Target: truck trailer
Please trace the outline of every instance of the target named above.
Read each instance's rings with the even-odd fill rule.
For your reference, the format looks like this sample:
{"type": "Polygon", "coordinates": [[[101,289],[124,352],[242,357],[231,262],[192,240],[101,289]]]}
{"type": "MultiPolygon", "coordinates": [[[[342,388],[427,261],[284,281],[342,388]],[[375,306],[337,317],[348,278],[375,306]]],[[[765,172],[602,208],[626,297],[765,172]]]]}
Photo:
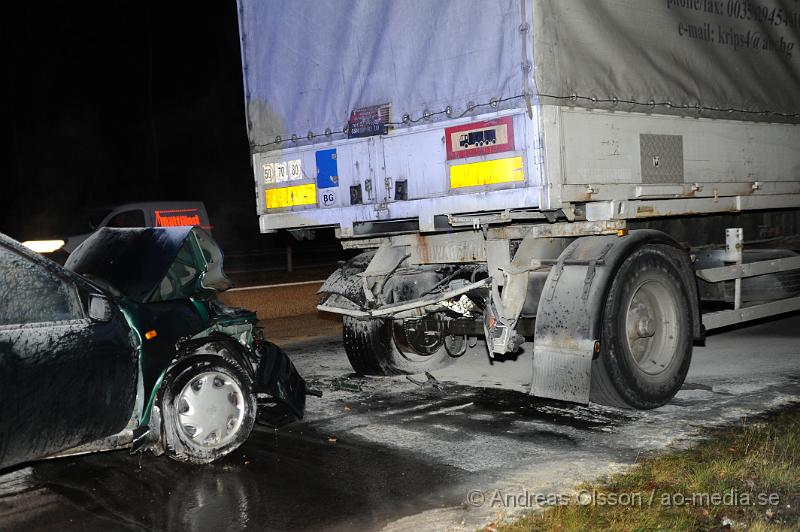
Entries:
{"type": "Polygon", "coordinates": [[[517,351],[526,338],[534,340],[530,390],[537,397],[642,409],[663,406],[680,390],[691,362],[692,348],[709,330],[800,309],[800,257],[795,251],[800,220],[800,65],[795,47],[800,39],[800,5],[788,0],[296,0],[290,3],[238,0],[246,115],[260,231],[289,230],[300,239],[319,228],[334,228],[344,248],[362,251],[329,277],[321,289],[319,310],[343,315],[343,344],[355,372],[369,376],[420,373],[453,363],[482,337],[490,358],[505,357],[517,351]]]}

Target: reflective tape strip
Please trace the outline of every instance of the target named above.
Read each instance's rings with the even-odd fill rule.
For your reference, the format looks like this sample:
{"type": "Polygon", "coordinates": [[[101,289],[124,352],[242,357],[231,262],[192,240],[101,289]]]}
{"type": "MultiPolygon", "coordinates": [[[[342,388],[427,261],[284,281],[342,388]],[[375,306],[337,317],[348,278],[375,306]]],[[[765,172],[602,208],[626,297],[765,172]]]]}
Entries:
{"type": "Polygon", "coordinates": [[[312,205],[317,204],[316,185],[312,184],[306,184],[289,187],[266,189],[266,206],[268,209],[273,208],[287,207],[305,205],[312,205]]]}
{"type": "Polygon", "coordinates": [[[504,158],[488,161],[457,165],[450,166],[450,188],[457,188],[524,181],[524,164],[522,156],[504,158]]]}

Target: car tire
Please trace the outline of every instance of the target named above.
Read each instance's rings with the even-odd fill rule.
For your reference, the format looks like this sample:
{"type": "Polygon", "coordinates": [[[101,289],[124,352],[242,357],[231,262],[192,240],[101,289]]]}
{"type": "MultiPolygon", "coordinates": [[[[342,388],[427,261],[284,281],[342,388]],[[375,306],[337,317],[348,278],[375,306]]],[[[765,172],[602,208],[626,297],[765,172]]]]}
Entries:
{"type": "Polygon", "coordinates": [[[402,339],[404,320],[376,319],[360,320],[346,315],[343,319],[343,338],[345,351],[352,367],[356,373],[361,375],[380,376],[418,374],[443,368],[452,363],[462,352],[449,353],[447,343],[443,337],[440,345],[436,343],[416,351],[402,339]]]}
{"type": "Polygon", "coordinates": [[[690,365],[693,344],[690,293],[678,268],[680,250],[664,245],[644,245],[635,251],[622,263],[613,280],[603,310],[599,356],[592,362],[591,389],[591,401],[598,403],[622,408],[651,409],[661,406],[670,401],[682,386],[690,365]]]}
{"type": "Polygon", "coordinates": [[[245,442],[251,433],[256,417],[257,404],[249,374],[232,358],[225,358],[215,355],[194,355],[190,359],[174,368],[167,374],[162,390],[160,405],[163,416],[163,434],[166,452],[169,457],[178,461],[202,464],[212,462],[232,452],[245,442]]]}

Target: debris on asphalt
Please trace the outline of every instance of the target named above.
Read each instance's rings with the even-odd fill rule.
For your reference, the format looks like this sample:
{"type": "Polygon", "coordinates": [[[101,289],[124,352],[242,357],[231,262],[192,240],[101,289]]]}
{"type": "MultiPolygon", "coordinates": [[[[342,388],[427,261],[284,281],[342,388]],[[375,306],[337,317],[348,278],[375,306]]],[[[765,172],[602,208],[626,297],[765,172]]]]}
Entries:
{"type": "Polygon", "coordinates": [[[345,378],[334,378],[329,385],[332,390],[346,391],[353,392],[359,392],[363,391],[361,383],[356,383],[350,382],[345,378]]]}
{"type": "Polygon", "coordinates": [[[427,379],[426,381],[420,381],[415,379],[410,376],[406,377],[409,381],[418,386],[423,387],[431,387],[439,391],[444,391],[444,387],[433,375],[428,372],[425,372],[427,379]]]}
{"type": "Polygon", "coordinates": [[[337,437],[335,436],[332,436],[328,437],[328,442],[331,443],[336,443],[337,441],[337,437]]]}
{"type": "Polygon", "coordinates": [[[315,388],[306,387],[306,392],[305,390],[306,395],[314,396],[320,398],[323,396],[323,391],[315,388]]]}

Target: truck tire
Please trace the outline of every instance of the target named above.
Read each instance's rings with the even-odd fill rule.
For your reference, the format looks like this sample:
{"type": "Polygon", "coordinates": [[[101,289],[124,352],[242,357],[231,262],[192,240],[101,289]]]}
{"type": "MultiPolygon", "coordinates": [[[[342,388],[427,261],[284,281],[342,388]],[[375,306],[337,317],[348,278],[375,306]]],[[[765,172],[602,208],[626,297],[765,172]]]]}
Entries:
{"type": "Polygon", "coordinates": [[[603,309],[599,356],[592,362],[591,401],[622,408],[651,409],[661,406],[670,401],[681,387],[690,366],[693,341],[690,293],[677,266],[681,251],[671,246],[646,244],[633,251],[621,264],[612,282],[603,309]]]}
{"type": "Polygon", "coordinates": [[[347,316],[343,317],[343,338],[345,350],[351,365],[355,372],[360,375],[385,376],[423,373],[447,366],[461,353],[449,353],[444,337],[427,345],[418,345],[416,350],[409,345],[408,337],[404,333],[404,323],[410,320],[375,319],[361,320],[347,316]]]}

